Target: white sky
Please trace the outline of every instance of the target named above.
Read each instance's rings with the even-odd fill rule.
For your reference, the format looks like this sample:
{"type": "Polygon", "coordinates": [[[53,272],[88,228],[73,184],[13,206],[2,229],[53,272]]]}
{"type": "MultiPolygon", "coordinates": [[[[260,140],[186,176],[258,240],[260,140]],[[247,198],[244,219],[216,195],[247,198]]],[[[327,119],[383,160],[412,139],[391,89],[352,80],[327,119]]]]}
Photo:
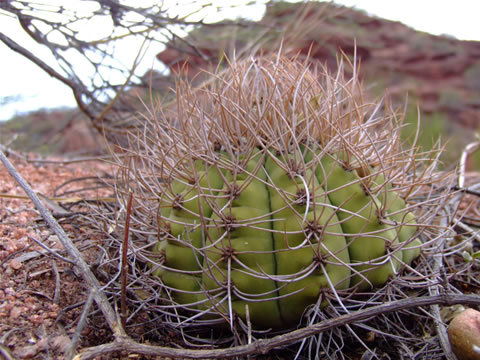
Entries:
{"type": "Polygon", "coordinates": [[[334,0],[334,2],[348,6],[354,6],[377,16],[392,20],[399,21],[418,30],[427,32],[437,35],[448,34],[462,40],[475,40],[480,41],[480,27],[479,23],[480,9],[480,0],[334,0]]]}
{"type": "MultiPolygon", "coordinates": [[[[338,0],[334,2],[364,10],[371,14],[381,17],[402,22],[416,29],[438,35],[445,34],[464,40],[480,40],[480,27],[477,23],[480,12],[480,0],[338,0]]],[[[0,42],[0,97],[22,95],[23,100],[6,105],[0,106],[0,121],[9,119],[16,114],[41,108],[47,108],[65,106],[75,106],[71,90],[45,73],[29,61],[12,51],[0,42]]],[[[0,31],[12,37],[18,37],[18,30],[14,31],[17,24],[16,20],[7,18],[0,14],[0,31]]],[[[29,39],[25,36],[14,39],[28,44],[29,39]]],[[[242,0],[229,0],[228,4],[235,3],[242,3],[242,0]]],[[[253,16],[261,18],[261,9],[253,16]]],[[[151,55],[152,59],[157,50],[152,48],[151,55]]],[[[220,1],[223,5],[227,5],[227,1],[220,1]]],[[[192,0],[179,0],[185,2],[192,2],[192,0]]],[[[264,4],[266,0],[260,1],[264,4]]],[[[146,65],[151,67],[152,63],[146,65]]]]}

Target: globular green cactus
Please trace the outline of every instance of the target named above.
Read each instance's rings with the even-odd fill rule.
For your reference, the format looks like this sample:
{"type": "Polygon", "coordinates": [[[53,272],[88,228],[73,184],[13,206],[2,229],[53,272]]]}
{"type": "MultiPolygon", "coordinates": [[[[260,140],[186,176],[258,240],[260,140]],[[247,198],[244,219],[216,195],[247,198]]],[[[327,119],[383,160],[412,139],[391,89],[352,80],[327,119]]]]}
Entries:
{"type": "Polygon", "coordinates": [[[261,58],[230,64],[225,72],[217,74],[209,85],[196,89],[181,83],[177,90],[177,106],[171,114],[166,114],[146,137],[147,150],[141,156],[152,163],[143,170],[163,179],[147,186],[146,176],[137,176],[157,214],[152,221],[158,235],[151,250],[149,267],[162,288],[164,311],[178,316],[186,322],[227,323],[250,322],[255,329],[284,328],[295,326],[309,308],[340,299],[338,294],[365,291],[382,286],[419,256],[421,247],[415,204],[407,199],[422,182],[409,171],[417,168],[415,156],[400,147],[398,124],[394,113],[381,113],[377,104],[364,103],[357,78],[345,79],[341,68],[334,77],[324,69],[297,60],[261,58]]]}

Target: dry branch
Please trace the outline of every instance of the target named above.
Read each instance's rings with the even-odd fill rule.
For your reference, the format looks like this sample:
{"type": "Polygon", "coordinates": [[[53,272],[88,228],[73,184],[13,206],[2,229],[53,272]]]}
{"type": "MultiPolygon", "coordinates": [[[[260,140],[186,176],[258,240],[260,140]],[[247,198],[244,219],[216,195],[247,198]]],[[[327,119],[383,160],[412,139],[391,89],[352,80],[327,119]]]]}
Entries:
{"type": "Polygon", "coordinates": [[[247,345],[215,350],[199,350],[177,349],[140,344],[127,337],[117,337],[115,342],[86,349],[76,356],[74,360],[83,360],[92,359],[97,356],[110,354],[121,351],[126,351],[131,354],[135,354],[176,358],[201,359],[218,359],[240,357],[257,354],[265,354],[274,349],[284,347],[316,334],[342,326],[364,321],[374,317],[402,310],[434,305],[445,305],[449,306],[458,304],[469,305],[480,305],[480,295],[439,294],[434,296],[413,297],[391,302],[343,315],[336,318],[326,320],[316,324],[265,340],[258,340],[247,345]]]}
{"type": "Polygon", "coordinates": [[[121,284],[122,288],[121,297],[121,314],[120,314],[122,326],[125,330],[128,315],[127,310],[127,298],[126,300],[127,292],[128,258],[127,258],[129,243],[129,228],[133,196],[133,192],[130,192],[128,201],[126,219],[124,239],[122,247],[121,273],[121,284]]]}
{"type": "MultiPolygon", "coordinates": [[[[185,34],[199,26],[206,28],[212,27],[219,31],[228,26],[229,31],[233,28],[248,28],[254,26],[259,29],[263,26],[238,19],[234,21],[224,20],[213,23],[205,21],[205,17],[229,8],[231,4],[219,6],[206,2],[199,5],[192,1],[190,14],[171,14],[176,12],[175,5],[154,1],[140,6],[134,2],[124,2],[101,0],[90,1],[87,6],[80,1],[38,3],[28,0],[0,1],[0,18],[8,18],[17,20],[18,32],[28,36],[31,44],[37,45],[47,51],[38,53],[21,42],[6,35],[10,29],[0,27],[0,42],[38,66],[42,70],[70,88],[80,109],[92,120],[92,125],[99,130],[114,129],[118,130],[128,126],[132,116],[139,108],[138,93],[132,90],[146,91],[149,87],[155,91],[165,91],[170,80],[161,72],[151,68],[156,53],[148,52],[150,47],[156,47],[160,51],[162,47],[174,41],[183,46],[179,53],[203,56],[207,62],[211,61],[198,46],[195,42],[184,38],[185,34]],[[85,35],[83,28],[93,26],[101,28],[95,36],[85,35]],[[117,53],[122,41],[129,41],[128,55],[117,53]],[[150,71],[161,84],[157,87],[147,80],[150,71]],[[137,53],[137,59],[125,59],[133,52],[137,53]],[[139,63],[146,60],[141,69],[137,71],[139,63]],[[130,94],[123,93],[126,88],[130,94]],[[138,47],[134,44],[143,44],[138,47]]],[[[263,40],[258,38],[257,43],[263,40]]]]}

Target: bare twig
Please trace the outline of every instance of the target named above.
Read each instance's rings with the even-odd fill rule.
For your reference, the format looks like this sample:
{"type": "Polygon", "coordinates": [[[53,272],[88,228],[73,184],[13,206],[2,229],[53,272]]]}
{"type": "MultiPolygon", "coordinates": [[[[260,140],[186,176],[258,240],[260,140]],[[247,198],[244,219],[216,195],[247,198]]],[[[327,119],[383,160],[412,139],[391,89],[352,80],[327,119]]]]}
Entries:
{"type": "Polygon", "coordinates": [[[93,301],[94,295],[93,291],[90,291],[86,302],[74,334],[72,338],[71,343],[69,348],[66,352],[66,358],[70,360],[74,357],[75,349],[77,343],[80,338],[81,333],[85,326],[93,301]]]}
{"type": "Polygon", "coordinates": [[[29,236],[29,239],[33,241],[44,249],[53,256],[61,260],[71,264],[75,264],[73,263],[75,262],[58,254],[56,250],[52,249],[51,249],[42,242],[31,236],[29,236]]]}
{"type": "Polygon", "coordinates": [[[4,34],[0,32],[0,41],[6,44],[9,48],[18,53],[24,56],[38,66],[43,70],[49,75],[55,78],[63,83],[75,91],[79,87],[73,81],[65,77],[59,73],[47,64],[41,60],[35,55],[31,52],[4,34]]]}
{"type": "Polygon", "coordinates": [[[53,298],[53,302],[54,304],[58,304],[59,302],[61,289],[60,284],[60,276],[56,262],[52,258],[52,265],[53,271],[55,275],[55,289],[53,298]]]}
{"type": "MultiPolygon", "coordinates": [[[[92,1],[92,7],[82,7],[79,0],[56,4],[40,4],[33,1],[22,0],[15,3],[8,1],[0,1],[1,16],[6,16],[18,20],[19,30],[24,32],[32,41],[48,52],[31,52],[22,44],[0,32],[0,41],[38,66],[42,70],[71,88],[80,110],[90,118],[94,127],[101,131],[106,130],[105,135],[128,127],[133,114],[139,110],[139,101],[130,89],[134,88],[141,91],[146,88],[145,73],[158,71],[151,69],[156,47],[160,50],[160,46],[176,39],[187,47],[179,52],[202,56],[204,61],[211,60],[206,58],[195,41],[184,39],[184,34],[195,26],[240,28],[254,26],[252,22],[237,20],[233,21],[223,20],[212,24],[204,21],[202,13],[207,6],[211,13],[223,11],[213,4],[196,5],[192,2],[192,11],[187,14],[170,15],[172,8],[162,2],[158,3],[153,2],[150,6],[131,6],[115,1],[92,1]],[[78,24],[102,19],[111,19],[110,28],[106,35],[86,38],[78,24]],[[132,63],[125,55],[119,57],[117,44],[127,39],[135,40],[129,44],[143,44],[143,46],[131,50],[139,55],[132,63]],[[81,74],[74,64],[79,58],[90,67],[84,67],[81,74]],[[50,66],[52,57],[55,61],[55,66],[50,66]]],[[[163,81],[157,86],[152,87],[162,93],[168,88],[163,81]]],[[[166,77],[159,72],[158,77],[162,80],[166,77]]],[[[231,4],[222,6],[223,9],[230,8],[231,4]]],[[[263,25],[255,24],[257,28],[263,25]]]]}
{"type": "Polygon", "coordinates": [[[27,159],[21,154],[17,152],[16,152],[10,148],[1,144],[0,145],[0,150],[4,152],[7,156],[13,155],[19,159],[27,161],[27,159]]]}
{"type": "Polygon", "coordinates": [[[8,348],[5,344],[7,340],[10,335],[16,332],[23,331],[23,328],[15,328],[5,332],[0,338],[0,355],[2,355],[5,359],[6,360],[15,360],[15,358],[10,352],[8,348]]]}
{"type": "Polygon", "coordinates": [[[132,208],[133,192],[130,190],[127,208],[124,239],[122,248],[121,271],[121,320],[123,328],[126,329],[126,321],[128,316],[127,311],[127,303],[126,298],[127,286],[128,264],[127,258],[128,250],[128,245],[130,222],[131,210],[132,208]]]}
{"type": "MultiPolygon", "coordinates": [[[[32,159],[21,157],[24,160],[30,163],[41,164],[52,164],[67,165],[82,162],[95,161],[93,162],[100,161],[105,161],[110,160],[114,157],[111,155],[100,155],[98,156],[93,156],[79,157],[68,159],[55,160],[51,159],[32,159]]],[[[115,154],[115,157],[121,158],[126,155],[120,154],[115,154]]],[[[0,144],[0,150],[2,147],[0,144]]],[[[7,150],[10,151],[12,150],[7,150]]]]}
{"type": "MultiPolygon", "coordinates": [[[[435,326],[438,338],[446,359],[451,360],[457,360],[452,350],[450,343],[448,339],[448,335],[446,327],[442,320],[440,312],[439,304],[433,304],[431,307],[431,311],[435,321],[435,326]]],[[[434,272],[437,276],[439,279],[440,275],[438,275],[443,268],[442,259],[442,255],[440,254],[435,257],[434,268],[434,272]]],[[[429,288],[429,291],[432,296],[437,296],[443,291],[449,291],[446,289],[441,289],[441,284],[437,284],[429,288]]]]}
{"type": "Polygon", "coordinates": [[[465,222],[461,221],[456,221],[455,224],[455,226],[459,226],[461,228],[469,234],[478,241],[480,241],[480,231],[478,230],[476,230],[466,224],[465,222]]]}
{"type": "Polygon", "coordinates": [[[408,298],[371,307],[334,318],[326,320],[316,324],[268,339],[257,340],[249,344],[225,349],[209,350],[198,350],[178,349],[140,344],[127,337],[117,337],[114,342],[86,349],[76,356],[74,360],[85,360],[119,351],[127,351],[131,354],[137,354],[155,356],[162,356],[174,358],[203,359],[218,359],[240,357],[257,354],[265,354],[273,349],[292,344],[304,338],[338,327],[363,321],[377,316],[402,310],[432,305],[453,305],[457,304],[474,305],[480,305],[480,295],[448,294],[438,294],[440,295],[408,298]]]}
{"type": "Polygon", "coordinates": [[[15,359],[6,346],[0,344],[0,355],[2,355],[3,356],[5,360],[15,360],[15,359]]]}
{"type": "MultiPolygon", "coordinates": [[[[101,198],[101,197],[89,199],[87,199],[79,197],[51,197],[53,198],[48,198],[49,201],[55,201],[72,203],[81,202],[95,203],[100,202],[115,202],[115,199],[111,197],[107,197],[101,198]]],[[[26,200],[30,198],[29,196],[16,195],[6,194],[0,193],[0,197],[3,198],[17,199],[26,200]]]]}
{"type": "Polygon", "coordinates": [[[9,48],[18,53],[24,56],[38,66],[48,74],[53,77],[60,81],[72,89],[75,98],[80,109],[86,114],[91,117],[94,116],[88,108],[81,99],[81,91],[78,83],[76,83],[71,79],[65,77],[59,73],[54,69],[31,52],[17,43],[13,40],[4,34],[0,33],[0,41],[6,44],[9,48]]]}

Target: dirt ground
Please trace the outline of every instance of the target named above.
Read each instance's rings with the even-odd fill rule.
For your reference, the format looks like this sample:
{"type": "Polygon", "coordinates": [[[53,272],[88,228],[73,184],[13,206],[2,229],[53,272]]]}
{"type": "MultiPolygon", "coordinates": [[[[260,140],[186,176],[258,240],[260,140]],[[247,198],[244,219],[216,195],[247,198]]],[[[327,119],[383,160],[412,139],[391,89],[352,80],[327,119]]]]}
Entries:
{"type": "MultiPolygon", "coordinates": [[[[6,359],[62,359],[70,347],[76,324],[82,311],[82,306],[86,299],[86,289],[84,283],[73,270],[72,264],[48,253],[45,247],[63,257],[68,257],[59,240],[47,226],[30,200],[1,163],[0,166],[0,353],[6,359]]],[[[47,163],[40,161],[26,161],[12,155],[9,159],[19,172],[37,193],[49,198],[61,198],[61,201],[44,201],[68,235],[83,254],[86,261],[93,264],[98,253],[98,238],[82,219],[84,209],[72,197],[95,200],[100,196],[108,196],[111,191],[105,188],[95,189],[98,184],[97,175],[103,176],[112,171],[107,164],[99,162],[81,162],[69,164],[55,163],[47,163]],[[60,203],[68,205],[61,208],[60,203]]],[[[98,323],[90,322],[81,335],[77,348],[109,341],[109,331],[103,320],[98,323]]]]}

